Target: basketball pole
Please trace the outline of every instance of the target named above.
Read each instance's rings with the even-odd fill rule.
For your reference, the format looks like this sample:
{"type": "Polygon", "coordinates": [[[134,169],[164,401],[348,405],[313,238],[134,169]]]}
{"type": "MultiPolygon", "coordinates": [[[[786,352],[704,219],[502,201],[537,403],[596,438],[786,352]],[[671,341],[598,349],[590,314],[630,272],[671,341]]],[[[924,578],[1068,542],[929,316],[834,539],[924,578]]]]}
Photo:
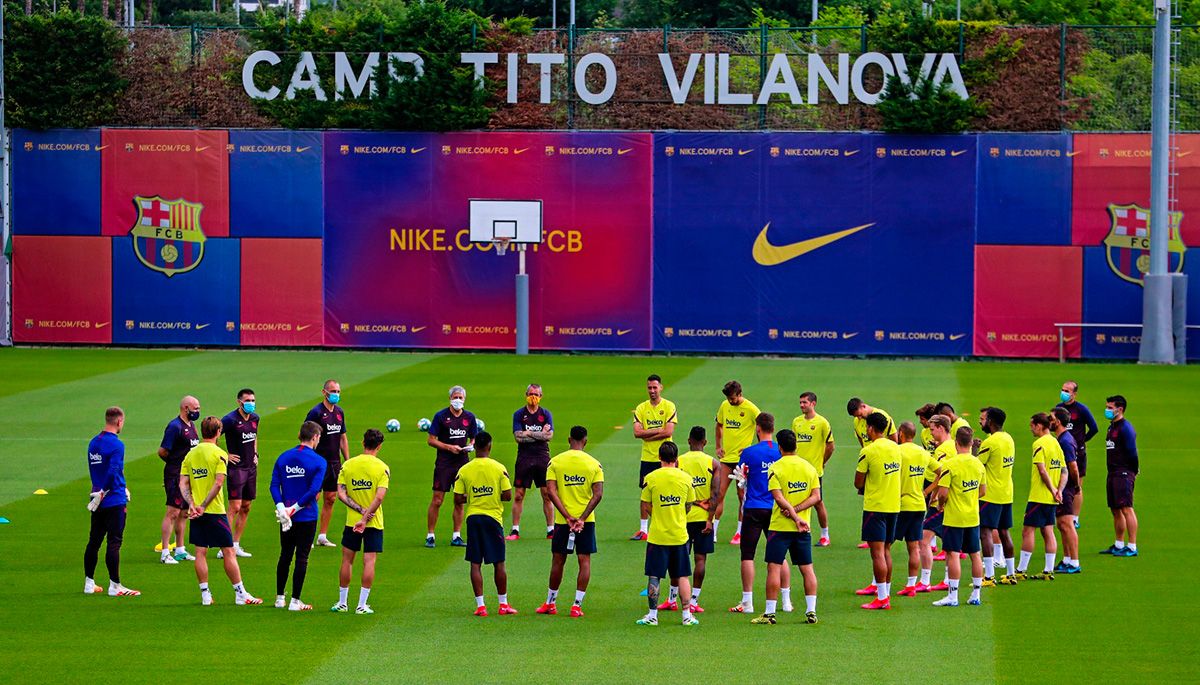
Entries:
{"type": "Polygon", "coordinates": [[[516,299],[516,355],[528,355],[529,351],[529,278],[526,272],[526,244],[516,244],[519,260],[519,269],[515,277],[516,299]]]}
{"type": "Polygon", "coordinates": [[[1142,335],[1139,352],[1139,363],[1170,364],[1175,361],[1172,321],[1172,286],[1167,267],[1168,259],[1167,249],[1169,225],[1168,202],[1169,164],[1171,51],[1170,46],[1171,23],[1170,0],[1155,0],[1156,21],[1153,48],[1151,146],[1150,269],[1144,276],[1142,335]]]}

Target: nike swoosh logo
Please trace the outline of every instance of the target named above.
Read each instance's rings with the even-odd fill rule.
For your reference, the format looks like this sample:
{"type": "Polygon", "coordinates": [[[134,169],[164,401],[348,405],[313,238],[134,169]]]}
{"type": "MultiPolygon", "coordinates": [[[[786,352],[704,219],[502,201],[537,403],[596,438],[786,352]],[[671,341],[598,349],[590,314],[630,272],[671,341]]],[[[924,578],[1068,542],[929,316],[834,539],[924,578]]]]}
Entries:
{"type": "Polygon", "coordinates": [[[961,155],[968,151],[966,150],[960,150],[956,151],[951,151],[950,153],[952,157],[956,157],[961,155]]]}
{"type": "Polygon", "coordinates": [[[106,321],[107,322],[99,322],[95,324],[95,328],[98,329],[106,327],[110,323],[106,321]]]}
{"type": "Polygon", "coordinates": [[[752,152],[753,152],[753,149],[748,149],[744,150],[740,149],[739,148],[738,153],[739,156],[743,156],[752,152]]]}
{"type": "Polygon", "coordinates": [[[212,324],[199,324],[196,326],[196,330],[201,330],[211,325],[212,324]]]}
{"type": "Polygon", "coordinates": [[[742,331],[739,330],[737,333],[737,338],[742,338],[752,333],[752,330],[742,331]]]}
{"type": "Polygon", "coordinates": [[[841,336],[843,340],[850,339],[858,335],[858,332],[855,332],[851,333],[842,333],[842,336],[841,336]]]}
{"type": "Polygon", "coordinates": [[[300,147],[296,148],[296,152],[298,153],[302,153],[307,151],[307,150],[311,149],[311,146],[303,146],[305,147],[300,147]]]}
{"type": "Polygon", "coordinates": [[[1068,343],[1074,341],[1079,336],[1064,336],[1064,343],[1068,343]]]}
{"type": "Polygon", "coordinates": [[[1074,151],[1070,151],[1065,154],[1068,158],[1076,156],[1082,152],[1081,150],[1078,150],[1074,151]]]}
{"type": "Polygon", "coordinates": [[[110,145],[99,145],[101,146],[96,146],[94,147],[95,151],[100,151],[106,149],[110,147],[110,145]]]}
{"type": "Polygon", "coordinates": [[[618,150],[618,155],[624,155],[632,151],[632,148],[623,148],[618,150]]]}
{"type": "Polygon", "coordinates": [[[410,332],[414,333],[418,333],[426,329],[428,327],[426,326],[422,326],[418,327],[413,327],[410,332]]]}
{"type": "Polygon", "coordinates": [[[1192,150],[1187,150],[1189,151],[1182,151],[1177,154],[1177,158],[1181,158],[1189,155],[1192,154],[1192,150]]]}
{"type": "Polygon", "coordinates": [[[196,148],[196,152],[201,152],[207,150],[211,146],[199,146],[196,148]]]}
{"type": "Polygon", "coordinates": [[[514,150],[514,154],[521,154],[531,148],[525,147],[527,148],[522,148],[516,149],[514,150]]]}
{"type": "Polygon", "coordinates": [[[410,151],[411,154],[417,154],[427,149],[426,147],[422,147],[420,148],[412,148],[410,151]]]}
{"type": "Polygon", "coordinates": [[[633,330],[631,329],[618,329],[617,334],[618,336],[622,336],[627,334],[631,332],[633,330]]]}
{"type": "Polygon", "coordinates": [[[752,256],[757,263],[764,266],[772,266],[784,263],[862,230],[875,225],[875,222],[781,246],[772,245],[768,240],[767,234],[770,225],[769,221],[758,235],[752,249],[752,256]]]}
{"type": "Polygon", "coordinates": [[[948,338],[952,341],[956,341],[963,338],[967,334],[951,334],[948,338]]]}
{"type": "Polygon", "coordinates": [[[296,331],[299,332],[303,331],[311,327],[312,324],[307,324],[303,325],[297,325],[296,327],[296,331]]]}
{"type": "Polygon", "coordinates": [[[846,157],[852,156],[859,153],[861,151],[859,150],[848,150],[843,153],[846,157]]]}

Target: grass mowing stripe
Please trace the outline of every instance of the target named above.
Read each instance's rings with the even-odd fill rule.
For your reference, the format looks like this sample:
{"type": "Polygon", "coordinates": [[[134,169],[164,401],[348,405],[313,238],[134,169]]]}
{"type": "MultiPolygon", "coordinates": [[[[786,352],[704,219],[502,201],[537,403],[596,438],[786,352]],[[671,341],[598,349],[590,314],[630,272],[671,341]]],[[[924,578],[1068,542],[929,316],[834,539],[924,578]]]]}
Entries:
{"type": "Polygon", "coordinates": [[[167,350],[43,348],[0,348],[0,368],[4,369],[4,382],[0,387],[0,398],[48,386],[106,374],[119,370],[140,367],[172,359],[194,355],[196,351],[167,350]],[[77,362],[82,358],[88,358],[92,363],[84,367],[77,362]]]}

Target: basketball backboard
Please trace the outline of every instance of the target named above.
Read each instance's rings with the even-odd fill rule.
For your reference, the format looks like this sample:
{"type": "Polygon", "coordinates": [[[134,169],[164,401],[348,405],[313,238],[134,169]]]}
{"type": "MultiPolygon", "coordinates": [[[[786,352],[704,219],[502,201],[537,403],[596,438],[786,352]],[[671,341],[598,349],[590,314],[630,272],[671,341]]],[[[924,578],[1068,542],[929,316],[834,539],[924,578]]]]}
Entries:
{"type": "Polygon", "coordinates": [[[537,244],[542,242],[542,201],[535,200],[469,199],[470,242],[489,243],[506,238],[513,244],[537,244]]]}

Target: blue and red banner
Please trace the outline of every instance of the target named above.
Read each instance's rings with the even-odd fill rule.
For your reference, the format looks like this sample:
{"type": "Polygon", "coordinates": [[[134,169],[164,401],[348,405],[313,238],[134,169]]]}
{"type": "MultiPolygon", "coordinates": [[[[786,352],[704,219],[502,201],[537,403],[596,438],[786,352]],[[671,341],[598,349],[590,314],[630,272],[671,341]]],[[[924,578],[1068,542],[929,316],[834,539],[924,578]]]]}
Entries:
{"type": "Polygon", "coordinates": [[[101,135],[99,129],[79,130],[54,130],[38,132],[16,129],[12,139],[12,210],[11,225],[14,235],[69,235],[100,236],[100,181],[101,135]]]}

